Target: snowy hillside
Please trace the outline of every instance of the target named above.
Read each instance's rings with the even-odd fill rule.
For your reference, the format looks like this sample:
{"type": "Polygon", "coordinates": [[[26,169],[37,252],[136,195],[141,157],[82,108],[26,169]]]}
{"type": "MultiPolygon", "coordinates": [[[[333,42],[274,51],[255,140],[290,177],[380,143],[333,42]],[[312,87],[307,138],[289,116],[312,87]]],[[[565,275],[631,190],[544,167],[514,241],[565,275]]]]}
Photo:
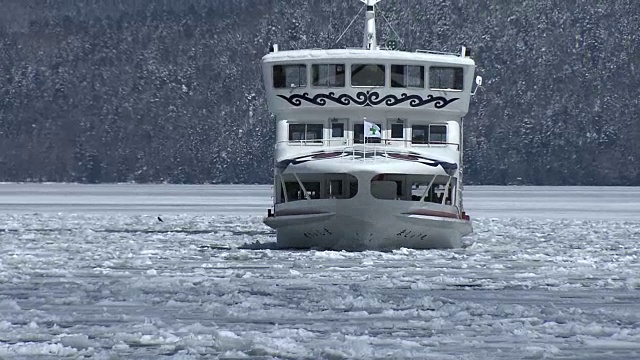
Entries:
{"type": "MultiPolygon", "coordinates": [[[[104,1],[66,0],[41,2],[0,0],[0,181],[143,182],[200,183],[270,183],[275,125],[266,110],[258,62],[273,42],[283,49],[358,46],[361,42],[361,18],[337,45],[335,41],[361,7],[360,1],[319,1],[259,0],[104,1]]],[[[478,184],[527,184],[640,185],[640,123],[637,115],[640,110],[640,41],[636,25],[640,22],[640,2],[631,0],[603,1],[501,0],[495,1],[387,0],[380,3],[380,11],[401,36],[401,48],[455,51],[461,44],[469,47],[485,82],[465,121],[466,182],[478,184]]],[[[382,21],[378,22],[382,40],[396,37],[382,21]]]]}

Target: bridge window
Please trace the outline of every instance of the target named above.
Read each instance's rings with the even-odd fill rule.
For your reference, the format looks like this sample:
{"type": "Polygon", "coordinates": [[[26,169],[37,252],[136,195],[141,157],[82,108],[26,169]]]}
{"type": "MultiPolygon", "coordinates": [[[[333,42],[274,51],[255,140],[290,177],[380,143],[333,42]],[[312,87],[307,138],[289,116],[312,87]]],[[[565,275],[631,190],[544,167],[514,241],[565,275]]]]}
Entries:
{"type": "Polygon", "coordinates": [[[287,65],[273,65],[273,84],[274,88],[289,88],[306,87],[307,81],[307,76],[306,65],[302,64],[291,64],[287,65]]]}
{"type": "Polygon", "coordinates": [[[385,65],[377,64],[353,64],[351,67],[351,86],[385,86],[385,65]]]}
{"type": "Polygon", "coordinates": [[[313,64],[312,67],[312,85],[315,87],[345,87],[345,64],[313,64]]]}
{"type": "Polygon", "coordinates": [[[463,68],[457,67],[430,67],[429,72],[429,85],[431,90],[463,90],[463,68]]]}
{"type": "Polygon", "coordinates": [[[425,77],[424,66],[402,65],[391,65],[391,87],[398,88],[424,88],[425,81],[425,77]]]}
{"type": "Polygon", "coordinates": [[[316,143],[322,143],[323,135],[323,124],[289,124],[289,142],[316,143]]]}
{"type": "Polygon", "coordinates": [[[445,144],[447,135],[447,125],[437,125],[433,124],[431,125],[412,125],[412,144],[445,144]]]}

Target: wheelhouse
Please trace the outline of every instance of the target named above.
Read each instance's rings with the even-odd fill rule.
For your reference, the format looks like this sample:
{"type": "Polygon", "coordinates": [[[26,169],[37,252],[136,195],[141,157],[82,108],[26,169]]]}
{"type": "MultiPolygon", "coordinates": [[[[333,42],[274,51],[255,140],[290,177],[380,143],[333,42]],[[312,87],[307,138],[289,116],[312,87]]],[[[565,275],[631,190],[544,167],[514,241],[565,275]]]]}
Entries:
{"type": "Polygon", "coordinates": [[[384,63],[377,61],[357,61],[336,63],[299,63],[294,61],[293,63],[276,64],[271,66],[271,82],[274,89],[306,88],[307,87],[319,89],[336,89],[348,87],[384,87],[414,89],[425,89],[427,84],[430,91],[464,91],[464,65],[435,65],[427,67],[421,64],[384,63]]]}

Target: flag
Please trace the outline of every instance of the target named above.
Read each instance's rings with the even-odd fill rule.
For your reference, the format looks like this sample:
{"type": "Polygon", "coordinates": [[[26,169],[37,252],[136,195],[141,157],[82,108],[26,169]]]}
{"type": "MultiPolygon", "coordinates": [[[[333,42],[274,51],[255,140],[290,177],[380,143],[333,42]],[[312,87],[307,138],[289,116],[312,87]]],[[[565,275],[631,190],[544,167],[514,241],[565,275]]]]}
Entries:
{"type": "Polygon", "coordinates": [[[377,124],[368,122],[365,117],[364,122],[364,136],[367,137],[372,137],[381,138],[381,130],[379,126],[377,124]]]}

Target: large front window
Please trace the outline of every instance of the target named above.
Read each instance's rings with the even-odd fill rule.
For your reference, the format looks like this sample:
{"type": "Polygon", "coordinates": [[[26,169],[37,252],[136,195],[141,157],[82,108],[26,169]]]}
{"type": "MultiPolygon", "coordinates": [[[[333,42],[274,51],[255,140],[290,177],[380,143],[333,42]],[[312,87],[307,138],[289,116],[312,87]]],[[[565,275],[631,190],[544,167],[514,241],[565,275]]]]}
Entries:
{"type": "Polygon", "coordinates": [[[306,200],[307,198],[305,195],[305,190],[309,200],[312,199],[320,199],[320,182],[303,182],[304,189],[299,185],[301,184],[295,181],[289,182],[284,182],[284,188],[281,187],[280,194],[281,192],[280,202],[285,202],[285,191],[286,193],[286,201],[293,201],[306,200]]]}
{"type": "Polygon", "coordinates": [[[463,68],[457,67],[429,67],[429,85],[431,90],[463,90],[463,68]]]}
{"type": "Polygon", "coordinates": [[[323,138],[323,124],[289,124],[289,142],[316,143],[321,143],[323,138]]]}
{"type": "Polygon", "coordinates": [[[288,202],[304,200],[309,201],[320,199],[346,199],[353,198],[358,193],[358,179],[352,175],[333,173],[326,173],[322,174],[316,173],[296,173],[296,175],[288,174],[276,175],[275,179],[277,204],[288,202]]]}
{"type": "Polygon", "coordinates": [[[273,84],[274,88],[289,88],[306,87],[307,81],[307,76],[306,65],[302,64],[291,64],[287,65],[273,65],[273,84]]]}
{"type": "Polygon", "coordinates": [[[401,65],[391,65],[391,87],[398,88],[424,88],[425,79],[424,68],[423,66],[401,65]]]}
{"type": "Polygon", "coordinates": [[[385,86],[385,65],[379,64],[353,64],[351,67],[351,86],[363,86],[367,87],[374,86],[385,86]]]}
{"type": "Polygon", "coordinates": [[[315,87],[345,87],[345,64],[313,64],[312,67],[312,85],[315,87]]]}

